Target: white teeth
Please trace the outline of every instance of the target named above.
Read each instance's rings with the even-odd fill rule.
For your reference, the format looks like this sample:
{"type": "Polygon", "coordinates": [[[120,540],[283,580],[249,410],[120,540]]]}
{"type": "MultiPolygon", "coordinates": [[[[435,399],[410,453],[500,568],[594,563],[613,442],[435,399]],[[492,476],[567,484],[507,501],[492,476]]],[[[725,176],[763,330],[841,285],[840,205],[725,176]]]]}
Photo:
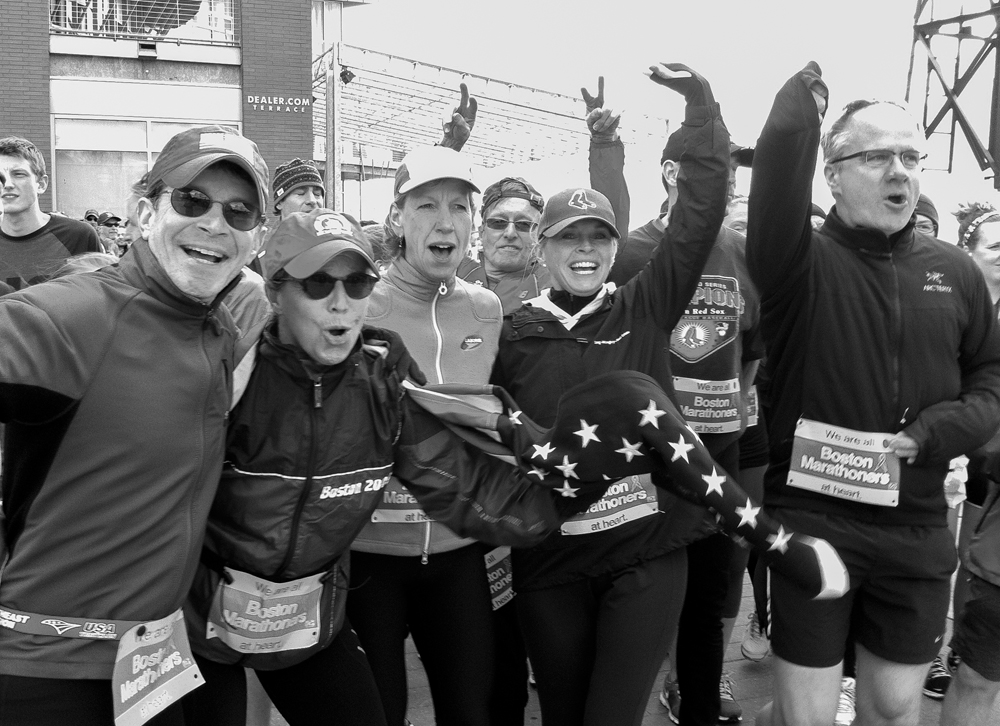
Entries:
{"type": "Polygon", "coordinates": [[[197,252],[204,255],[209,256],[215,257],[221,259],[222,255],[214,251],[204,249],[195,247],[189,247],[190,250],[197,252]]]}

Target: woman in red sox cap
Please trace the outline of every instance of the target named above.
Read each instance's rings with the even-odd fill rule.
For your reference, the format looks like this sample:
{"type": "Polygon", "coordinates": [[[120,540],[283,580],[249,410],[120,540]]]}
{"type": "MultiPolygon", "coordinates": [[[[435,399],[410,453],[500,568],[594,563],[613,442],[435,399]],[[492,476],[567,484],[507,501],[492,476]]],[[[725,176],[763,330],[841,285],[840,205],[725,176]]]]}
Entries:
{"type": "MultiPolygon", "coordinates": [[[[610,200],[590,188],[569,188],[549,198],[539,224],[540,251],[552,278],[552,287],[506,318],[492,381],[506,388],[532,418],[543,426],[552,424],[560,394],[607,371],[630,369],[648,374],[673,396],[669,336],[690,300],[725,213],[730,157],[729,137],[707,81],[682,65],[653,66],[652,80],[686,96],[686,120],[673,139],[680,147],[679,201],[672,210],[667,231],[648,266],[620,289],[606,282],[618,249],[619,233],[610,200]]],[[[518,613],[534,672],[545,726],[573,725],[630,726],[640,724],[657,671],[664,658],[683,604],[687,565],[685,545],[708,534],[716,525],[703,508],[661,492],[662,478],[631,477],[612,484],[604,498],[535,547],[514,550],[513,569],[518,613]]],[[[593,435],[582,420],[579,436],[593,435]]]]}

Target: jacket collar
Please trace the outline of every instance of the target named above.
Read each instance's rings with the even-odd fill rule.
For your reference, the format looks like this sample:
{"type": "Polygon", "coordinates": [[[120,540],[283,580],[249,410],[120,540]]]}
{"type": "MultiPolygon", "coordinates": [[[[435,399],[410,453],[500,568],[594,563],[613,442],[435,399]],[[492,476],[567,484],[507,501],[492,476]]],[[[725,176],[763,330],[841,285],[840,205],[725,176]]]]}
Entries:
{"type": "Polygon", "coordinates": [[[830,211],[821,229],[823,233],[829,236],[835,241],[842,245],[865,253],[885,256],[895,251],[903,251],[912,246],[914,235],[914,218],[910,219],[902,229],[891,235],[887,235],[878,230],[859,227],[850,227],[840,218],[835,205],[830,211]]]}
{"type": "Polygon", "coordinates": [[[387,281],[414,297],[426,301],[432,300],[440,291],[442,284],[445,288],[444,296],[451,293],[457,283],[454,274],[447,280],[434,280],[427,277],[420,272],[401,255],[393,263],[391,269],[383,276],[387,281]]]}
{"type": "Polygon", "coordinates": [[[580,321],[609,305],[610,295],[616,290],[616,284],[606,282],[591,301],[575,314],[571,314],[561,309],[551,298],[552,288],[545,288],[540,295],[527,301],[512,314],[516,318],[523,318],[538,314],[555,319],[568,330],[572,330],[580,321]]]}
{"type": "Polygon", "coordinates": [[[197,301],[187,296],[177,288],[151,250],[146,239],[138,239],[130,248],[129,252],[120,259],[118,266],[125,280],[133,286],[144,291],[155,299],[184,313],[199,317],[204,317],[214,313],[224,298],[237,284],[241,275],[231,280],[210,304],[197,301]]]}

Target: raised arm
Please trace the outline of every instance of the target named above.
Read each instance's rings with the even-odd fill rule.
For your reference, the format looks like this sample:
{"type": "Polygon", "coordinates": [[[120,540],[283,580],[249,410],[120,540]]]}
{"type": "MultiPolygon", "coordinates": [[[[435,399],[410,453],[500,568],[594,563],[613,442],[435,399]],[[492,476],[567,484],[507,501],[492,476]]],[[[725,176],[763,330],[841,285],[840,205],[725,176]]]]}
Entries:
{"type": "Polygon", "coordinates": [[[628,238],[630,213],[630,199],[624,176],[624,146],[618,135],[621,114],[604,106],[604,76],[599,76],[598,81],[598,91],[596,97],[585,88],[581,88],[581,94],[586,106],[587,113],[586,122],[591,135],[589,159],[590,187],[605,195],[612,205],[622,246],[628,238]]]}
{"type": "Polygon", "coordinates": [[[820,138],[820,126],[828,95],[818,64],[812,62],[790,78],[778,92],[755,149],[748,208],[747,257],[749,271],[760,292],[765,308],[773,297],[787,305],[794,304],[794,291],[803,289],[798,283],[805,271],[812,229],[810,219],[812,186],[820,138]]]}
{"type": "Polygon", "coordinates": [[[668,225],[651,262],[623,289],[624,301],[633,307],[633,316],[653,315],[658,327],[666,331],[673,329],[695,291],[702,269],[713,246],[725,215],[729,170],[729,135],[708,81],[682,64],[660,64],[651,67],[650,77],[655,82],[682,94],[686,100],[685,118],[675,138],[681,149],[677,179],[677,198],[670,211],[668,225]]]}

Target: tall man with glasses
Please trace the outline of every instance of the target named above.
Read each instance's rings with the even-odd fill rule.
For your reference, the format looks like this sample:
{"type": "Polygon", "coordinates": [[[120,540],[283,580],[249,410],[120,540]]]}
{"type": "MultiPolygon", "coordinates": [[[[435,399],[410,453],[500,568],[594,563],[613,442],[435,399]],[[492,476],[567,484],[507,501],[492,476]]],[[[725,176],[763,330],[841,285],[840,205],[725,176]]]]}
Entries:
{"type": "Polygon", "coordinates": [[[537,228],[544,202],[543,197],[523,178],[506,177],[487,187],[482,196],[482,223],[480,230],[482,249],[476,260],[466,259],[458,266],[457,277],[487,287],[502,300],[504,314],[510,314],[526,300],[538,296],[542,290],[550,285],[550,274],[537,255],[537,228]]]}
{"type": "MultiPolygon", "coordinates": [[[[220,304],[258,243],[267,191],[267,168],[254,143],[230,129],[210,125],[181,132],[168,142],[151,170],[137,213],[141,236],[117,265],[89,274],[66,277],[5,296],[0,304],[0,422],[6,423],[0,563],[5,559],[0,591],[0,709],[5,724],[111,724],[114,716],[168,686],[172,701],[196,684],[179,615],[199,558],[206,519],[220,475],[230,388],[235,331],[229,311],[220,304]],[[156,669],[156,688],[151,687],[146,665],[156,669]]],[[[168,706],[154,722],[182,723],[178,709],[168,706]]],[[[162,700],[145,705],[154,714],[164,705],[162,700]]]]}
{"type": "Polygon", "coordinates": [[[747,254],[750,272],[759,289],[772,399],[770,465],[765,478],[765,506],[788,527],[828,540],[844,559],[852,581],[846,597],[822,603],[808,602],[786,578],[772,572],[774,700],[758,714],[758,725],[828,726],[836,714],[844,649],[849,636],[856,641],[858,724],[917,725],[924,677],[943,640],[956,549],[947,527],[943,483],[949,460],[984,443],[1000,424],[1000,339],[983,277],[963,251],[914,230],[913,214],[919,197],[923,135],[914,117],[895,103],[862,101],[851,103],[820,140],[820,126],[829,95],[816,64],[810,63],[780,89],[756,147],[750,198],[747,254]],[[817,148],[822,143],[824,175],[836,203],[822,227],[814,232],[808,219],[817,148]]]}

